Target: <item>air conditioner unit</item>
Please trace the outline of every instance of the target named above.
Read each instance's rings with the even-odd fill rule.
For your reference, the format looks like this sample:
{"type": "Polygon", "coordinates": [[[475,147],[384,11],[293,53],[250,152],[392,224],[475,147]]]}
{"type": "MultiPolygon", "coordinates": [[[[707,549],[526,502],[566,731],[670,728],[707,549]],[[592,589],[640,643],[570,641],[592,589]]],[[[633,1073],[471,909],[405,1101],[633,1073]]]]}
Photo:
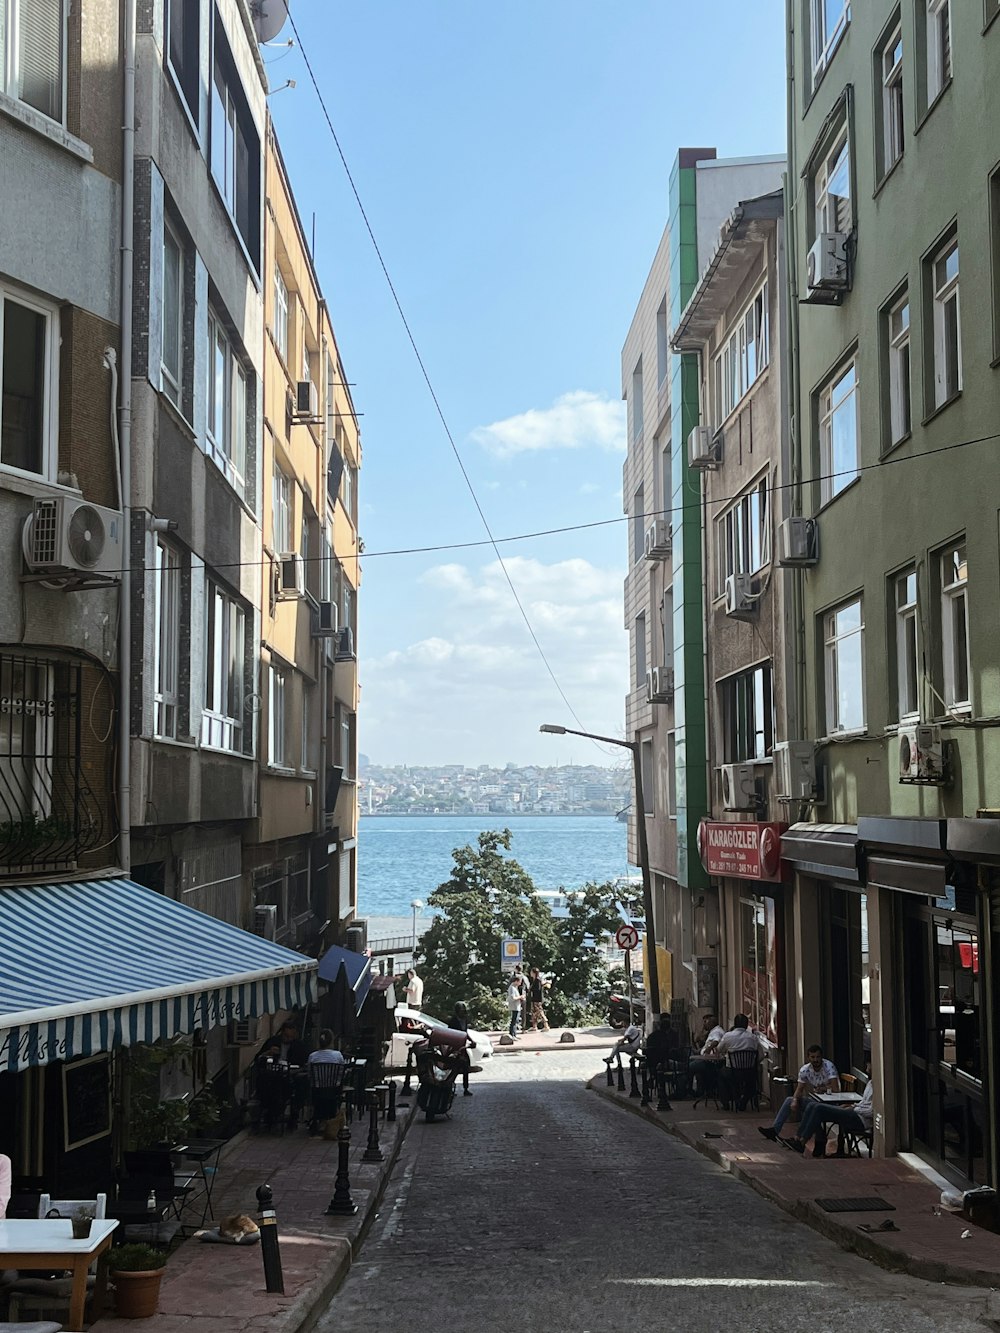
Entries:
{"type": "Polygon", "coordinates": [[[847,291],[848,282],[847,235],[839,232],[826,232],[818,235],[807,255],[807,289],[809,293],[835,293],[847,291]]]}
{"type": "Polygon", "coordinates": [[[317,386],[310,380],[301,380],[296,383],[295,416],[313,418],[317,417],[319,408],[317,386]]]}
{"type": "Polygon", "coordinates": [[[31,571],[58,574],[73,572],[108,577],[120,576],[123,562],[124,538],[122,513],[94,505],[76,497],[60,496],[52,499],[36,499],[22,531],[22,545],[27,566],[31,571]]]}
{"type": "Polygon", "coordinates": [[[714,435],[708,426],[701,425],[693,428],[688,437],[688,460],[691,467],[701,469],[713,468],[721,464],[723,435],[721,431],[714,435]]]}
{"type": "Polygon", "coordinates": [[[815,799],[817,791],[814,748],[809,741],[785,741],[776,743],[773,748],[773,776],[774,794],[779,801],[810,801],[815,799]]]}
{"type": "Polygon", "coordinates": [[[277,906],[269,904],[255,906],[254,911],[254,917],[253,934],[274,941],[277,931],[277,906]]]}
{"type": "Polygon", "coordinates": [[[659,702],[668,702],[672,699],[674,692],[674,672],[672,667],[666,666],[653,667],[652,674],[652,701],[659,702]]]}
{"type": "Polygon", "coordinates": [[[722,802],[724,809],[732,811],[755,810],[758,804],[756,784],[756,776],[754,766],[746,763],[723,765],[721,769],[722,783],[722,802]]]}
{"type": "Polygon", "coordinates": [[[337,631],[336,640],[336,660],[352,660],[355,656],[353,636],[353,632],[350,626],[343,626],[337,631]]]}
{"type": "Polygon", "coordinates": [[[244,1019],[235,1020],[229,1024],[227,1044],[232,1047],[256,1046],[258,1039],[257,1018],[249,1017],[244,1019]]]}
{"type": "Polygon", "coordinates": [[[650,669],[645,672],[646,701],[650,703],[653,702],[653,671],[650,669]]]}
{"type": "Polygon", "coordinates": [[[727,616],[739,619],[750,619],[756,612],[758,599],[753,592],[753,575],[738,573],[727,576],[725,584],[725,609],[727,616]]]}
{"type": "Polygon", "coordinates": [[[346,948],[357,953],[363,953],[367,947],[367,919],[356,919],[348,926],[345,933],[346,948]]]}
{"type": "Polygon", "coordinates": [[[312,623],[312,638],[319,638],[332,639],[338,632],[338,617],[337,604],[330,601],[321,601],[313,614],[312,623]]]}
{"type": "Polygon", "coordinates": [[[790,517],[779,524],[777,533],[778,563],[783,566],[809,566],[818,562],[818,524],[815,519],[802,517],[790,517]]]}
{"type": "Polygon", "coordinates": [[[303,557],[297,553],[284,553],[277,556],[276,571],[276,600],[289,600],[303,597],[305,590],[305,571],[303,557]]]}
{"type": "Polygon", "coordinates": [[[644,555],[647,560],[656,560],[668,558],[671,553],[671,538],[669,521],[662,518],[657,518],[646,531],[644,539],[644,555]]]}
{"type": "Polygon", "coordinates": [[[899,782],[905,784],[942,785],[945,781],[943,746],[940,727],[935,725],[901,726],[898,734],[899,756],[899,782]]]}

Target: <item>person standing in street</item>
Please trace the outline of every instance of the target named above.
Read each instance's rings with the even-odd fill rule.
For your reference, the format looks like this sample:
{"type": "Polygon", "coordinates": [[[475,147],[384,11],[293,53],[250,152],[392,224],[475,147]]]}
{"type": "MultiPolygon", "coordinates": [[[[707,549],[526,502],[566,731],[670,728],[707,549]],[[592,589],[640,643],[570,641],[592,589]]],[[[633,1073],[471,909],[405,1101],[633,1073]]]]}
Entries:
{"type": "Polygon", "coordinates": [[[420,1010],[421,1008],[424,985],[423,981],[417,974],[414,967],[407,970],[407,985],[405,991],[406,1005],[413,1010],[420,1010]]]}
{"type": "Polygon", "coordinates": [[[518,1022],[522,1012],[523,994],[523,978],[516,971],[510,981],[507,991],[507,1002],[510,1013],[510,1019],[508,1031],[512,1038],[517,1036],[518,1022]]]}
{"type": "Polygon", "coordinates": [[[530,968],[528,987],[531,1021],[531,1031],[545,1031],[549,1030],[544,1011],[544,993],[549,983],[542,980],[538,967],[530,968]]]}
{"type": "MultiPolygon", "coordinates": [[[[461,1031],[468,1034],[468,1020],[467,1007],[464,1002],[458,1001],[455,1005],[451,1016],[448,1022],[448,1027],[456,1031],[461,1031]]],[[[465,1057],[461,1070],[463,1085],[463,1095],[468,1096],[473,1095],[469,1085],[469,1075],[470,1061],[466,1052],[462,1052],[465,1057]]]]}

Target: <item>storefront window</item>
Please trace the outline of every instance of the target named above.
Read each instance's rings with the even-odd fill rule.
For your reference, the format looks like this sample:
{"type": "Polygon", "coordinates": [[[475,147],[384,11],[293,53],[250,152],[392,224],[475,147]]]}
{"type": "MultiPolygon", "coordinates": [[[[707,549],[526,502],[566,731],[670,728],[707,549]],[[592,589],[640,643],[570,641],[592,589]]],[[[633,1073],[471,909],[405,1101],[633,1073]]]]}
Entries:
{"type": "Polygon", "coordinates": [[[740,899],[742,938],[742,1010],[750,1020],[750,1024],[774,1043],[779,1044],[778,1023],[779,998],[778,993],[778,959],[776,905],[773,899],[754,896],[740,899]]]}
{"type": "Polygon", "coordinates": [[[978,1081],[982,1081],[982,1054],[979,1036],[981,994],[978,931],[937,919],[935,925],[938,972],[938,1001],[937,1005],[938,1057],[942,1062],[978,1081]]]}

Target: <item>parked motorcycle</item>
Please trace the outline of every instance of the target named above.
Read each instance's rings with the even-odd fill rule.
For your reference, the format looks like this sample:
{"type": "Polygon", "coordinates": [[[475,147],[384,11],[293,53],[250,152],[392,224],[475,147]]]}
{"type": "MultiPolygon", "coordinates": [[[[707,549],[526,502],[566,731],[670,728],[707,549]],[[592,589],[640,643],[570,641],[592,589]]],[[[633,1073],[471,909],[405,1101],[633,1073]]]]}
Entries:
{"type": "Polygon", "coordinates": [[[470,1064],[467,1048],[469,1040],[465,1032],[444,1028],[434,1028],[424,1040],[414,1045],[418,1081],[417,1102],[419,1108],[424,1111],[427,1122],[431,1122],[436,1116],[449,1114],[454,1099],[456,1079],[470,1064]]]}
{"type": "MultiPolygon", "coordinates": [[[[612,993],[609,1000],[609,1025],[615,1029],[625,1029],[633,1020],[630,1015],[628,994],[612,993]]],[[[632,1009],[635,1023],[641,1026],[645,1024],[645,994],[643,990],[633,991],[632,1009]]]]}

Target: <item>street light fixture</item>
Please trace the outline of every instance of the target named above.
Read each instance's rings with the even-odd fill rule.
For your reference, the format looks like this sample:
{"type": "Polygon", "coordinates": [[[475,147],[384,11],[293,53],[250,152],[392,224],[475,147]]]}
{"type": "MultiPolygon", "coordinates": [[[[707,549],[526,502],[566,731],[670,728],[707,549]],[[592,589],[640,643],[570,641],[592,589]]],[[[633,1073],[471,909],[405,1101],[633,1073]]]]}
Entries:
{"type": "Polygon", "coordinates": [[[423,909],[424,904],[420,899],[416,899],[411,902],[411,906],[413,915],[412,920],[412,952],[414,956],[414,964],[415,958],[417,939],[417,913],[423,909]]]}
{"type": "Polygon", "coordinates": [[[651,1005],[651,1011],[655,1018],[660,1015],[660,1000],[651,879],[645,821],[640,746],[637,740],[630,741],[572,729],[556,724],[543,724],[538,728],[542,733],[560,735],[571,734],[630,750],[632,755],[639,858],[643,882],[643,893],[647,940],[651,940],[651,947],[644,949],[644,957],[648,971],[651,1005]]]}

